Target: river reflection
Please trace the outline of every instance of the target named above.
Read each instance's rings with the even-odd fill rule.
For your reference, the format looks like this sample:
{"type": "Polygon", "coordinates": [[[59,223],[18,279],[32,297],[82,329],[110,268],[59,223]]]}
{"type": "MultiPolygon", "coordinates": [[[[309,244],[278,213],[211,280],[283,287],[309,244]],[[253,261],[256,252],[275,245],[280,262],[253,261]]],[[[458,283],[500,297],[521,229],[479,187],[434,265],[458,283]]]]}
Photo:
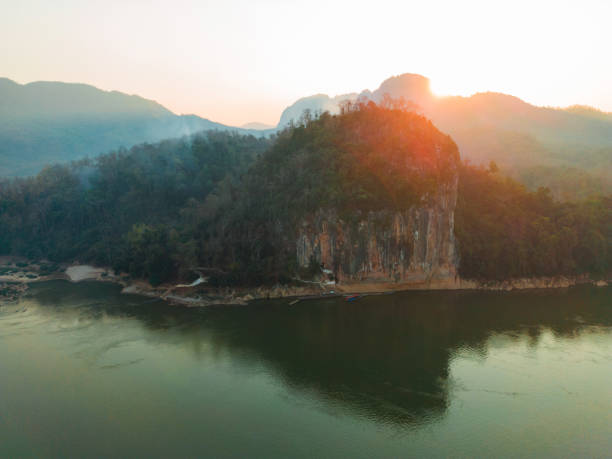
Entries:
{"type": "MultiPolygon", "coordinates": [[[[263,372],[281,386],[293,404],[315,405],[326,416],[363,421],[398,433],[450,422],[449,409],[454,400],[473,404],[462,392],[479,388],[480,396],[494,394],[518,397],[527,385],[519,380],[516,390],[495,383],[495,377],[513,371],[537,381],[538,373],[523,364],[531,349],[534,354],[534,369],[539,363],[536,353],[547,347],[548,340],[563,342],[563,352],[571,352],[571,342],[586,334],[604,339],[602,351],[593,350],[593,356],[602,365],[612,365],[608,354],[612,321],[611,289],[583,287],[566,290],[507,293],[464,292],[415,292],[367,297],[351,303],[336,299],[306,301],[290,307],[287,300],[257,302],[248,306],[185,308],[134,296],[124,296],[112,285],[90,283],[72,284],[57,281],[33,285],[29,296],[17,304],[0,307],[0,346],[16,337],[30,336],[40,349],[47,346],[82,363],[86,371],[109,371],[124,375],[120,381],[148,386],[152,377],[188,391],[201,386],[223,392],[219,387],[210,388],[210,373],[193,371],[194,365],[203,368],[230,366],[234,379],[227,383],[228,391],[239,392],[241,378],[252,382],[251,376],[263,372]],[[500,365],[498,374],[494,370],[465,382],[480,371],[490,356],[490,365],[500,365]],[[520,349],[522,361],[506,364],[520,349]],[[189,382],[176,382],[182,371],[189,382]],[[515,352],[501,356],[497,349],[515,352]]],[[[213,410],[223,412],[233,399],[225,393],[215,402],[194,400],[190,410],[213,410]],[[217,401],[224,407],[210,406],[217,401]]],[[[244,404],[231,407],[240,415],[252,415],[244,404]]],[[[45,358],[37,348],[35,360],[38,369],[45,358]]],[[[5,347],[5,365],[15,367],[5,347]]],[[[384,455],[394,455],[400,450],[375,450],[384,455]]],[[[434,451],[424,443],[421,449],[403,451],[434,451]]],[[[9,405],[8,396],[0,394],[0,402],[9,405]]],[[[333,452],[324,442],[321,451],[333,452]]],[[[189,399],[189,392],[174,396],[189,399]]],[[[486,407],[480,407],[473,413],[483,413],[486,407]]],[[[275,455],[266,448],[261,454],[275,455]]],[[[297,450],[281,449],[286,454],[297,450]]],[[[463,452],[472,452],[472,445],[463,452]]]]}

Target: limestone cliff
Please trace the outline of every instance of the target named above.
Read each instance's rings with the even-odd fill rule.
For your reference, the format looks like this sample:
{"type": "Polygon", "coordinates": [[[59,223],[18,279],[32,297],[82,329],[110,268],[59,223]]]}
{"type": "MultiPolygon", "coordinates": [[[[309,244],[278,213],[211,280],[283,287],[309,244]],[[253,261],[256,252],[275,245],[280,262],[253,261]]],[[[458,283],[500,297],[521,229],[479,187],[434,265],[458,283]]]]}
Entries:
{"type": "Polygon", "coordinates": [[[456,144],[423,116],[404,110],[360,103],[348,106],[338,115],[323,114],[319,117],[305,119],[303,124],[283,132],[274,145],[248,172],[236,197],[239,204],[233,211],[230,219],[215,231],[223,237],[216,259],[226,272],[244,284],[263,285],[298,279],[311,286],[322,280],[336,280],[345,287],[358,289],[371,283],[378,284],[372,289],[410,287],[455,279],[458,264],[454,235],[454,220],[460,159],[456,144]],[[315,268],[324,267],[322,275],[315,268]]]}
{"type": "Polygon", "coordinates": [[[405,210],[396,212],[386,211],[370,212],[365,215],[354,215],[342,218],[334,211],[319,211],[314,215],[303,220],[299,228],[296,243],[296,254],[299,265],[306,268],[313,260],[331,272],[339,283],[365,282],[418,283],[433,281],[455,281],[458,263],[454,234],[454,213],[457,196],[457,175],[450,182],[440,187],[436,195],[422,200],[421,204],[405,210]]]}

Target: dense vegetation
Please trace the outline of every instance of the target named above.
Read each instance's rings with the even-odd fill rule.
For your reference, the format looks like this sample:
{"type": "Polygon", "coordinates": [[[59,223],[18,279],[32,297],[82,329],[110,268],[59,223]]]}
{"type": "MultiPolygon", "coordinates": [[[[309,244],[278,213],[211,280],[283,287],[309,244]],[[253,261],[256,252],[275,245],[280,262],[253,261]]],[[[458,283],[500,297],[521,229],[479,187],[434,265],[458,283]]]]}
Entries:
{"type": "Polygon", "coordinates": [[[460,274],[467,278],[488,279],[497,280],[522,277],[588,274],[601,277],[612,270],[612,197],[593,198],[579,203],[554,202],[548,189],[542,188],[535,192],[528,191],[523,185],[500,175],[494,164],[488,169],[464,165],[461,169],[456,215],[456,232],[461,256],[460,274]]]}
{"type": "Polygon", "coordinates": [[[211,132],[187,138],[137,146],[128,151],[122,150],[103,155],[94,160],[85,160],[69,165],[49,166],[34,178],[7,180],[0,184],[0,253],[25,255],[31,258],[47,258],[56,262],[78,260],[105,265],[157,283],[187,273],[181,271],[197,264],[197,247],[186,228],[194,203],[204,201],[213,189],[222,190],[231,186],[257,157],[268,148],[270,140],[219,132],[211,132]]]}
{"type": "Polygon", "coordinates": [[[254,167],[246,183],[249,198],[271,213],[264,218],[293,211],[312,212],[322,207],[364,212],[383,209],[406,209],[423,196],[435,193],[440,184],[450,181],[455,173],[460,154],[452,139],[435,128],[430,121],[414,113],[396,109],[381,108],[373,103],[366,104],[346,104],[341,116],[332,116],[326,113],[315,119],[305,118],[301,124],[283,133],[271,149],[254,167]]]}
{"type": "Polygon", "coordinates": [[[334,209],[348,225],[355,224],[370,211],[391,210],[406,210],[436,192],[441,184],[448,183],[455,176],[459,160],[458,150],[451,138],[437,130],[430,121],[419,115],[396,108],[384,108],[370,104],[346,104],[341,115],[335,116],[325,113],[316,118],[306,115],[297,125],[281,133],[269,151],[256,162],[236,191],[236,201],[218,208],[217,216],[206,234],[203,255],[207,265],[227,267],[228,276],[216,276],[219,282],[257,283],[282,280],[296,271],[295,251],[296,229],[302,219],[318,210],[334,209]]]}
{"type": "MultiPolygon", "coordinates": [[[[294,252],[288,250],[297,220],[304,214],[331,207],[347,218],[380,209],[406,209],[428,196],[457,173],[458,153],[454,142],[418,114],[370,105],[347,106],[340,116],[307,117],[272,140],[219,132],[213,132],[116,151],[91,160],[48,167],[35,177],[0,181],[0,254],[12,254],[58,262],[75,260],[108,266],[154,283],[192,276],[194,267],[208,269],[214,284],[285,282],[296,269],[294,252]]],[[[461,259],[460,272],[464,277],[485,279],[589,273],[597,277],[610,272],[612,265],[612,199],[599,198],[573,204],[555,202],[546,190],[532,192],[495,171],[463,165],[461,169],[456,218],[456,231],[461,259]]]]}

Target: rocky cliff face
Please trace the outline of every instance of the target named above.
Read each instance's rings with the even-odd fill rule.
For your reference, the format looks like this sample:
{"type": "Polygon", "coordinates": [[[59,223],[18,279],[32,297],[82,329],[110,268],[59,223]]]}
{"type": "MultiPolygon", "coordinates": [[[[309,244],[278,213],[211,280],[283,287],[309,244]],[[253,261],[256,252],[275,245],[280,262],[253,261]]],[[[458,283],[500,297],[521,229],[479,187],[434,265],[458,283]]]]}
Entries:
{"type": "Polygon", "coordinates": [[[313,260],[332,272],[339,283],[366,282],[379,282],[404,284],[437,281],[455,281],[458,263],[454,234],[454,213],[457,196],[457,176],[451,182],[440,187],[436,195],[423,200],[421,204],[400,212],[382,211],[342,218],[334,211],[320,211],[310,218],[303,220],[299,228],[296,243],[296,253],[299,265],[306,268],[313,260]]]}

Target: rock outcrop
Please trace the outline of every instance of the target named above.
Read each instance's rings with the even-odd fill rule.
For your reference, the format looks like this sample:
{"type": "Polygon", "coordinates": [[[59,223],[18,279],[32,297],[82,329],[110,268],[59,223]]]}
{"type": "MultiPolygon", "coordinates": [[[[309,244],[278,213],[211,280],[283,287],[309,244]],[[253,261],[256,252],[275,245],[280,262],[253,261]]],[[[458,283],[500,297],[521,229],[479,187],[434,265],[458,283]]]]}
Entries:
{"type": "Polygon", "coordinates": [[[296,253],[299,266],[306,267],[315,262],[331,272],[339,283],[365,282],[406,284],[436,281],[456,281],[458,260],[455,244],[454,229],[454,213],[457,196],[457,176],[451,182],[440,187],[436,196],[423,199],[421,204],[403,211],[393,212],[385,210],[341,218],[336,211],[320,211],[310,218],[304,219],[298,230],[296,253]]]}

